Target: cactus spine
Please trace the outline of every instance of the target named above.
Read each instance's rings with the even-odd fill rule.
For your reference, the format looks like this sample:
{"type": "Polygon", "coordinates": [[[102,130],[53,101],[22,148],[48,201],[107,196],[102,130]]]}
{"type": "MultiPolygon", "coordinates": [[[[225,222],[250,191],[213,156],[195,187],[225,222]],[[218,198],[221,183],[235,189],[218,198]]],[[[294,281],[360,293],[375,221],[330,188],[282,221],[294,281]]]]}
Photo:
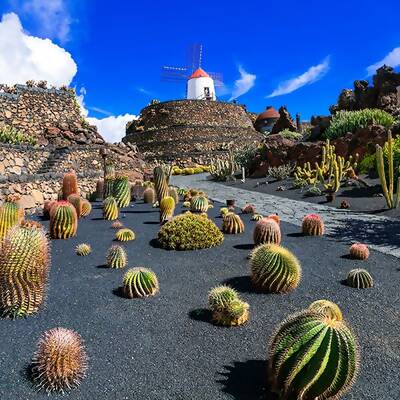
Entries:
{"type": "Polygon", "coordinates": [[[161,223],[169,220],[172,219],[174,212],[175,206],[175,202],[173,198],[174,197],[168,196],[162,199],[160,203],[160,221],[161,223]]]}
{"type": "Polygon", "coordinates": [[[14,226],[18,224],[23,220],[24,216],[24,211],[16,201],[15,202],[16,198],[9,196],[4,203],[0,208],[0,240],[4,238],[9,230],[14,226]]]}
{"type": "Polygon", "coordinates": [[[239,215],[235,214],[232,212],[228,212],[223,218],[222,230],[224,233],[231,234],[236,234],[243,233],[245,228],[244,224],[242,220],[239,215]]]}
{"type": "Polygon", "coordinates": [[[53,239],[66,239],[72,237],[76,235],[78,222],[77,219],[77,214],[75,209],[73,205],[66,201],[59,201],[50,209],[50,234],[53,239]]]}
{"type": "Polygon", "coordinates": [[[119,210],[118,209],[117,203],[114,197],[108,196],[103,202],[103,215],[104,219],[109,220],[116,220],[118,217],[119,210]]]}
{"type": "Polygon", "coordinates": [[[77,194],[78,192],[77,176],[76,176],[75,172],[70,172],[65,174],[64,174],[62,186],[62,196],[64,200],[67,200],[69,195],[73,194],[77,194]]]}
{"type": "Polygon", "coordinates": [[[123,175],[117,175],[114,181],[113,188],[113,197],[116,199],[117,205],[120,208],[126,207],[129,205],[131,196],[131,192],[129,180],[127,176],[123,175]]]}
{"type": "Polygon", "coordinates": [[[156,294],[159,290],[159,286],[158,282],[157,277],[153,271],[149,269],[141,267],[130,269],[125,275],[123,281],[123,292],[124,296],[131,299],[134,298],[139,298],[152,296],[156,294]]]}
{"type": "Polygon", "coordinates": [[[155,167],[153,172],[154,176],[154,184],[158,202],[160,203],[163,198],[168,196],[169,192],[168,181],[168,179],[163,169],[164,168],[157,166],[159,167],[155,167]]]}
{"type": "Polygon", "coordinates": [[[126,267],[128,262],[126,250],[121,246],[117,245],[113,245],[108,249],[107,256],[107,266],[111,268],[118,269],[126,267]]]}

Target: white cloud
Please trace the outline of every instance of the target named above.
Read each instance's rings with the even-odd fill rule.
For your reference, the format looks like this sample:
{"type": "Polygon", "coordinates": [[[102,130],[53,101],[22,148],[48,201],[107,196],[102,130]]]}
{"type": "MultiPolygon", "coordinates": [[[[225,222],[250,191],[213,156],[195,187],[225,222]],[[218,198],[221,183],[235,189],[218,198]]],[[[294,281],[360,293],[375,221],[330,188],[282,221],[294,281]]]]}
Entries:
{"type": "Polygon", "coordinates": [[[58,86],[70,84],[77,71],[77,66],[70,53],[69,53],[48,39],[43,39],[25,34],[18,16],[14,13],[8,14],[4,14],[0,23],[0,82],[8,84],[24,83],[28,80],[46,80],[50,84],[58,86]]]}
{"type": "Polygon", "coordinates": [[[385,64],[385,65],[390,66],[394,68],[400,66],[400,47],[396,47],[398,48],[395,48],[390,52],[381,60],[367,67],[368,76],[375,74],[376,70],[385,64]]]}
{"type": "Polygon", "coordinates": [[[328,72],[330,65],[330,59],[328,55],[323,61],[323,62],[315,66],[310,67],[307,71],[300,75],[292,79],[283,82],[279,84],[277,88],[269,95],[266,97],[275,97],[291,93],[300,88],[306,85],[312,84],[320,79],[328,72]]]}
{"type": "Polygon", "coordinates": [[[234,83],[234,88],[232,92],[232,94],[229,100],[230,101],[237,98],[242,95],[246,93],[255,85],[256,75],[246,72],[242,66],[239,66],[240,79],[236,80],[234,83]]]}

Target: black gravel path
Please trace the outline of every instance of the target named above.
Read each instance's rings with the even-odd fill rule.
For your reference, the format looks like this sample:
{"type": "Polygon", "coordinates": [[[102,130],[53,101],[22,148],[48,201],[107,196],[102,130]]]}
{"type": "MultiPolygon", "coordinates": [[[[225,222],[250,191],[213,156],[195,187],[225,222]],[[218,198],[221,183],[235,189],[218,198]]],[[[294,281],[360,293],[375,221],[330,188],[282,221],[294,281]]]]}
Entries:
{"type": "MultiPolygon", "coordinates": [[[[145,204],[136,204],[125,211],[121,221],[137,233],[136,241],[126,243],[130,266],[146,266],[156,271],[160,285],[160,295],[144,300],[130,300],[119,297],[117,291],[125,271],[104,268],[106,250],[113,242],[114,230],[110,228],[111,222],[102,220],[100,208],[94,209],[88,219],[80,221],[77,238],[52,241],[52,263],[47,305],[37,316],[16,320],[0,320],[0,400],[18,400],[47,398],[46,394],[37,394],[32,387],[27,370],[38,339],[43,331],[58,326],[74,329],[84,338],[90,360],[88,374],[79,388],[62,398],[82,400],[132,400],[211,400],[226,399],[253,400],[265,398],[264,383],[268,340],[276,325],[289,314],[306,307],[316,299],[325,298],[337,302],[358,335],[362,350],[362,369],[356,384],[345,399],[400,400],[400,337],[399,333],[400,301],[399,283],[400,269],[397,259],[372,251],[369,261],[357,262],[346,258],[347,246],[332,240],[299,236],[297,227],[282,222],[283,244],[295,253],[302,263],[303,277],[297,290],[287,295],[254,294],[249,282],[247,260],[251,245],[252,222],[245,215],[246,233],[238,235],[226,235],[222,247],[198,251],[178,252],[159,249],[154,239],[158,230],[158,211],[145,204]],[[251,318],[247,325],[236,328],[220,328],[209,323],[209,315],[204,309],[207,305],[207,293],[213,287],[226,281],[240,291],[242,298],[250,304],[251,318]],[[376,287],[361,291],[344,286],[341,282],[349,270],[357,266],[367,267],[375,279],[376,287]],[[91,243],[94,252],[87,257],[78,257],[73,250],[81,242],[91,243]]],[[[217,205],[210,213],[214,218],[218,213],[217,205]]],[[[221,218],[214,219],[221,226],[221,218]]]]}

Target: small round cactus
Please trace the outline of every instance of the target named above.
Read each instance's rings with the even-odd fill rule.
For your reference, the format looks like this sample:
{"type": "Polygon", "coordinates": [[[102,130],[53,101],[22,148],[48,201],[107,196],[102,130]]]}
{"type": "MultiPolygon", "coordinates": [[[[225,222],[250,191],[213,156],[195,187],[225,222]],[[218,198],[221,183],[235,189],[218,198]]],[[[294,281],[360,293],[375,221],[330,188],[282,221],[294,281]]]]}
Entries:
{"type": "Polygon", "coordinates": [[[365,260],[369,258],[369,250],[367,246],[367,245],[360,243],[354,243],[350,248],[349,252],[351,258],[361,260],[365,260]]]}
{"type": "Polygon", "coordinates": [[[156,198],[156,194],[154,188],[150,187],[149,187],[144,190],[143,197],[144,202],[147,203],[153,204],[155,202],[156,198]]]}
{"type": "Polygon", "coordinates": [[[302,226],[302,232],[304,235],[315,236],[319,236],[324,234],[324,224],[322,219],[319,215],[315,214],[309,214],[303,219],[302,226]]]}
{"type": "Polygon", "coordinates": [[[166,196],[161,200],[160,205],[160,222],[162,223],[172,219],[174,213],[175,207],[175,202],[172,196],[166,196]]]}
{"type": "Polygon", "coordinates": [[[260,214],[259,214],[255,213],[257,214],[253,214],[251,218],[252,221],[259,221],[264,217],[260,214]]]}
{"type": "Polygon", "coordinates": [[[172,187],[169,187],[169,196],[173,198],[175,203],[176,206],[179,202],[179,196],[177,190],[177,189],[178,188],[170,186],[172,187]]]}
{"type": "Polygon", "coordinates": [[[56,203],[50,210],[50,225],[49,229],[51,237],[54,239],[67,239],[76,235],[78,222],[77,219],[77,215],[75,207],[68,202],[61,200],[56,203]]]}
{"type": "Polygon", "coordinates": [[[207,198],[207,197],[200,195],[193,197],[190,202],[190,210],[193,212],[199,212],[199,213],[203,212],[207,212],[209,207],[209,202],[207,198]]]}
{"type": "Polygon", "coordinates": [[[290,317],[281,324],[270,342],[268,362],[268,375],[272,391],[278,394],[279,399],[302,399],[306,400],[323,399],[339,399],[349,390],[354,383],[359,367],[359,350],[356,338],[351,330],[344,321],[339,321],[311,311],[304,311],[290,317]]]}
{"type": "Polygon", "coordinates": [[[71,330],[63,328],[54,328],[44,333],[38,343],[37,350],[33,358],[33,377],[38,389],[43,389],[49,392],[63,392],[79,385],[86,372],[87,366],[87,356],[80,335],[71,330]]]}
{"type": "Polygon", "coordinates": [[[125,275],[123,279],[123,295],[128,298],[139,298],[152,296],[156,294],[159,290],[159,286],[157,278],[154,272],[147,268],[139,267],[130,269],[125,275]]]}
{"type": "Polygon", "coordinates": [[[108,249],[106,262],[107,260],[107,266],[114,269],[118,269],[126,267],[128,262],[126,250],[121,246],[117,245],[113,245],[108,249]]]}
{"type": "Polygon", "coordinates": [[[85,243],[80,243],[82,244],[78,244],[75,249],[77,255],[81,256],[85,256],[89,255],[92,251],[91,247],[89,244],[85,243]]]}
{"type": "Polygon", "coordinates": [[[244,224],[239,215],[229,212],[223,218],[222,231],[225,233],[230,234],[234,234],[243,233],[245,228],[244,224]]]}
{"type": "Polygon", "coordinates": [[[256,209],[254,205],[252,204],[247,203],[242,209],[242,213],[245,214],[254,214],[256,213],[256,209]]]}
{"type": "Polygon", "coordinates": [[[374,284],[373,279],[369,272],[367,270],[363,269],[353,269],[348,273],[347,280],[347,285],[351,287],[359,289],[372,288],[374,284]]]}
{"type": "Polygon", "coordinates": [[[226,207],[221,207],[220,210],[220,216],[223,217],[229,212],[229,209],[226,207]]]}
{"type": "Polygon", "coordinates": [[[307,308],[311,311],[324,314],[325,316],[338,321],[342,321],[343,319],[342,313],[338,305],[328,300],[316,300],[307,308]]]}
{"type": "Polygon", "coordinates": [[[238,292],[231,287],[222,285],[214,288],[209,292],[208,298],[209,308],[213,311],[225,308],[229,303],[238,298],[238,292]]]}
{"type": "Polygon", "coordinates": [[[253,235],[253,239],[255,244],[257,245],[261,244],[268,243],[280,244],[281,240],[281,233],[279,224],[274,220],[270,218],[266,217],[267,218],[263,218],[257,222],[254,228],[253,235]]]}
{"type": "Polygon", "coordinates": [[[264,244],[257,247],[252,251],[250,260],[251,278],[252,282],[259,290],[276,293],[286,293],[296,288],[300,282],[301,276],[301,267],[299,262],[295,256],[288,250],[276,244],[264,244]]]}
{"type": "Polygon", "coordinates": [[[111,227],[114,229],[119,229],[123,228],[123,223],[120,221],[119,220],[115,220],[112,224],[111,227]]]}
{"type": "Polygon", "coordinates": [[[123,229],[118,230],[115,235],[116,240],[124,242],[127,241],[131,241],[135,239],[135,234],[131,229],[125,228],[121,228],[123,229]]]}
{"type": "Polygon", "coordinates": [[[183,207],[186,208],[190,208],[191,204],[190,201],[184,201],[182,204],[183,207]]]}
{"type": "Polygon", "coordinates": [[[92,205],[91,204],[88,200],[84,199],[82,201],[81,217],[87,217],[90,213],[92,209],[92,205]]]}
{"type": "Polygon", "coordinates": [[[280,218],[278,214],[272,214],[267,217],[268,218],[269,218],[273,220],[279,225],[280,223],[280,218]]]}
{"type": "Polygon", "coordinates": [[[119,212],[117,203],[114,197],[110,196],[106,198],[105,198],[103,202],[103,218],[107,220],[115,220],[118,218],[118,214],[119,212]]]}

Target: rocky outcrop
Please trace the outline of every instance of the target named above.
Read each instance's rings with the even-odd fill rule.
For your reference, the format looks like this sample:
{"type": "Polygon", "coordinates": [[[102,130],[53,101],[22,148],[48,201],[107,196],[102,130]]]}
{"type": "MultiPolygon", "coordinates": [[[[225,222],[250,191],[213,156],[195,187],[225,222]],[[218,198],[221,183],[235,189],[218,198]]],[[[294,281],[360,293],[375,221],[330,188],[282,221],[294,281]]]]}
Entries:
{"type": "Polygon", "coordinates": [[[276,134],[286,129],[296,132],[297,128],[296,124],[285,106],[280,106],[279,111],[280,116],[279,118],[274,125],[271,134],[276,134]]]}

